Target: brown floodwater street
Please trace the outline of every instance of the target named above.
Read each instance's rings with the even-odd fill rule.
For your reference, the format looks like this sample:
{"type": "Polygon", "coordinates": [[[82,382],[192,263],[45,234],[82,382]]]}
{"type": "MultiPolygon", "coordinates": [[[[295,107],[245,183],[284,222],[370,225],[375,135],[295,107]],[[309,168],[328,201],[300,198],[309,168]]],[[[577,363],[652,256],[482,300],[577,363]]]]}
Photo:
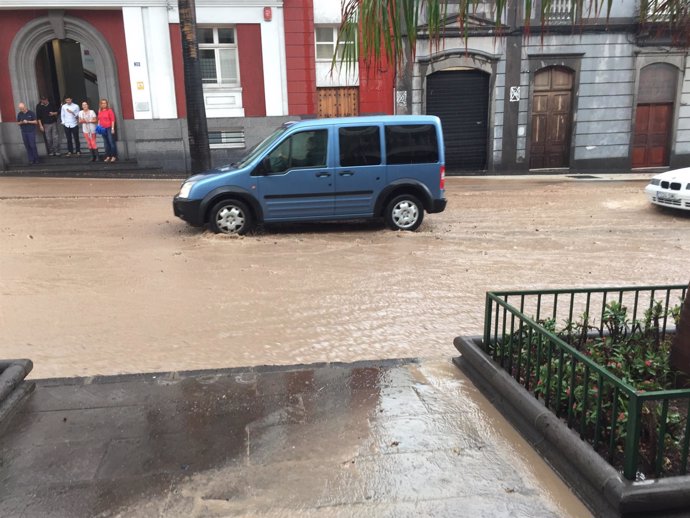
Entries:
{"type": "Polygon", "coordinates": [[[99,179],[0,178],[0,327],[3,337],[0,358],[32,358],[35,378],[235,367],[268,364],[291,364],[406,357],[437,358],[455,355],[452,339],[459,334],[481,334],[486,290],[687,283],[690,252],[690,216],[659,210],[646,201],[640,176],[587,181],[558,176],[527,177],[447,178],[447,211],[428,216],[418,233],[392,232],[378,222],[303,224],[266,227],[247,237],[225,236],[190,227],[173,216],[171,203],[180,181],[99,179]]]}

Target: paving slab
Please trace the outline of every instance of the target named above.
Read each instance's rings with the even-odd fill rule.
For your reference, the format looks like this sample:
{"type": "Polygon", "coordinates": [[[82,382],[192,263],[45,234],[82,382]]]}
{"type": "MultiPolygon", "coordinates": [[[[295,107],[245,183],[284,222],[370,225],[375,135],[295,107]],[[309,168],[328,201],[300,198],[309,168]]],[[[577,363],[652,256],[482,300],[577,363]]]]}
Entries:
{"type": "Polygon", "coordinates": [[[0,442],[0,514],[13,517],[202,516],[392,516],[583,517],[590,513],[449,360],[411,360],[407,359],[336,364],[243,368],[213,371],[36,380],[36,390],[7,425],[0,442]]]}

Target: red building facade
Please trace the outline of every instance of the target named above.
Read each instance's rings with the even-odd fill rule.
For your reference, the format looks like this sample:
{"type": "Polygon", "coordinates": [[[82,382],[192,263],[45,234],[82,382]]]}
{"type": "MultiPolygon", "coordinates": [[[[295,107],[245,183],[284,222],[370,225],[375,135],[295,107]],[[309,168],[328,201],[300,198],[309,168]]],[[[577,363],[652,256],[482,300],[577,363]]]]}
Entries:
{"type": "MultiPolygon", "coordinates": [[[[0,6],[0,168],[5,169],[25,162],[24,150],[15,123],[18,102],[24,102],[33,109],[42,94],[59,103],[67,94],[77,102],[88,101],[93,108],[101,97],[108,99],[120,122],[118,139],[121,156],[143,165],[156,165],[172,172],[189,169],[183,63],[179,14],[163,0],[122,1],[105,0],[96,8],[85,0],[67,0],[56,10],[48,0],[5,0],[0,6]]],[[[205,105],[214,162],[225,163],[242,154],[284,121],[301,117],[393,113],[393,67],[369,67],[361,56],[354,79],[335,72],[323,83],[328,45],[335,51],[335,44],[317,40],[338,25],[332,14],[340,10],[339,0],[316,3],[312,0],[268,0],[265,6],[255,7],[230,0],[226,5],[197,1],[197,29],[205,105]],[[323,99],[349,99],[346,112],[339,111],[346,104],[335,102],[325,111],[323,99]],[[324,25],[324,8],[331,13],[324,25]]]]}

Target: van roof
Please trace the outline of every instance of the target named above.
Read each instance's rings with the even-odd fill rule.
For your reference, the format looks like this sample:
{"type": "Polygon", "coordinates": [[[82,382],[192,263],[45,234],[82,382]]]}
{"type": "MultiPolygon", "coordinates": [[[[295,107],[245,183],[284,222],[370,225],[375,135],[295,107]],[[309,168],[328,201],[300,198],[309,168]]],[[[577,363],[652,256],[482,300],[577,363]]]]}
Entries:
{"type": "Polygon", "coordinates": [[[286,127],[291,127],[295,125],[324,126],[339,124],[347,124],[358,123],[362,124],[385,123],[430,123],[435,124],[439,122],[438,117],[430,115],[373,115],[371,116],[358,116],[348,117],[304,119],[293,121],[289,121],[283,124],[286,127]]]}

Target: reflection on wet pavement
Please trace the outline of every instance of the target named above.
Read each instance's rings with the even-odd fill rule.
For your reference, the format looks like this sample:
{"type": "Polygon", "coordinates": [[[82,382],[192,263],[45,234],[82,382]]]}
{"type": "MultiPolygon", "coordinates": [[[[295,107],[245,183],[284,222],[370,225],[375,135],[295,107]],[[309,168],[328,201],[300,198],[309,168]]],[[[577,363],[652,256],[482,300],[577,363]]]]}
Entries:
{"type": "Polygon", "coordinates": [[[586,516],[588,512],[449,361],[390,360],[386,361],[178,373],[38,381],[37,390],[4,433],[0,447],[0,508],[6,516],[396,516],[586,516]]]}

